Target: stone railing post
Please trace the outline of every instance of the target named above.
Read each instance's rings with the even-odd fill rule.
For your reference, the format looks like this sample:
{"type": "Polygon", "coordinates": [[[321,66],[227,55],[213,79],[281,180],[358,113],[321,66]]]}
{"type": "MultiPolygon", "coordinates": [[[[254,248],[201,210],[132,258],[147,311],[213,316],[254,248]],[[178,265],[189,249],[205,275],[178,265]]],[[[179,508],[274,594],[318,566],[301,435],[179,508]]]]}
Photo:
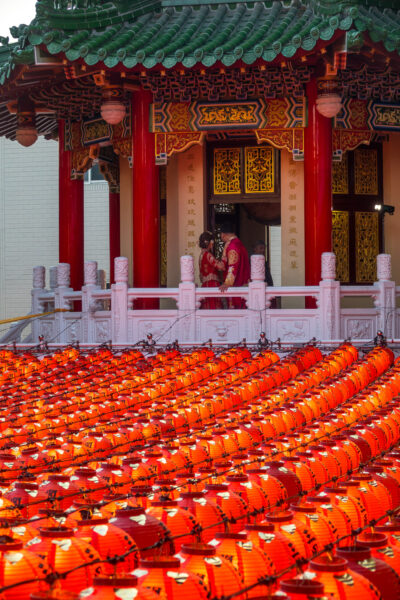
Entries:
{"type": "MultiPolygon", "coordinates": [[[[32,303],[31,304],[31,312],[34,314],[38,314],[44,312],[44,306],[39,297],[43,292],[45,288],[45,281],[46,271],[44,266],[37,266],[33,268],[33,286],[31,292],[32,303]]],[[[32,323],[32,334],[34,343],[37,343],[40,332],[40,319],[34,319],[32,323]]]]}
{"type": "Polygon", "coordinates": [[[187,255],[180,258],[181,278],[181,282],[179,286],[178,315],[179,319],[178,326],[179,335],[178,342],[195,342],[196,336],[196,288],[194,280],[194,260],[192,256],[187,255]]]}
{"type": "Polygon", "coordinates": [[[380,330],[389,341],[398,336],[395,331],[396,321],[395,317],[396,311],[395,282],[392,281],[391,258],[391,254],[379,254],[377,257],[377,276],[378,280],[374,285],[377,289],[377,293],[375,296],[375,305],[378,311],[377,326],[378,331],[380,330]]]}
{"type": "Polygon", "coordinates": [[[84,285],[82,288],[82,325],[81,334],[83,343],[95,343],[94,332],[94,324],[93,313],[96,309],[96,303],[92,298],[92,292],[99,287],[97,284],[97,261],[85,261],[84,266],[84,285]]]}
{"type": "Polygon", "coordinates": [[[57,270],[58,272],[57,266],[53,266],[49,268],[49,287],[51,291],[55,290],[58,284],[57,279],[57,270]]]}
{"type": "Polygon", "coordinates": [[[321,256],[321,280],[319,285],[320,289],[320,298],[318,306],[319,312],[319,338],[323,341],[338,340],[340,337],[340,282],[336,281],[336,255],[332,252],[324,252],[321,256]]]}
{"type": "Polygon", "coordinates": [[[265,257],[262,255],[251,255],[251,280],[248,287],[249,287],[247,307],[250,313],[250,317],[248,321],[250,324],[249,337],[249,341],[258,341],[259,337],[262,332],[266,333],[266,295],[265,272],[265,257]]]}
{"type": "MultiPolygon", "coordinates": [[[[72,292],[72,288],[70,286],[70,265],[67,263],[59,263],[57,266],[57,286],[54,291],[55,305],[55,309],[70,309],[70,302],[64,298],[66,294],[72,292]]],[[[67,344],[68,339],[67,323],[65,319],[65,314],[62,312],[55,314],[55,334],[57,337],[53,341],[57,343],[67,344]]]]}
{"type": "Polygon", "coordinates": [[[114,262],[115,282],[111,287],[111,322],[112,344],[128,344],[128,258],[124,257],[115,257],[114,262]]]}

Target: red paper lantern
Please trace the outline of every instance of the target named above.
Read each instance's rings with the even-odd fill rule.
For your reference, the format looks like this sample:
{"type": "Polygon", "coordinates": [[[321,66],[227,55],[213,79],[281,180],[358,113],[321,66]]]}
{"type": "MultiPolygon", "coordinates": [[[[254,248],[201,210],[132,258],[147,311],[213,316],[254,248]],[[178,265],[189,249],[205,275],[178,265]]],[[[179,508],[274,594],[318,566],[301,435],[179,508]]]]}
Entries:
{"type": "Polygon", "coordinates": [[[76,538],[72,529],[63,527],[57,528],[43,528],[39,530],[39,536],[30,541],[27,545],[30,550],[47,561],[50,567],[54,572],[65,573],[71,570],[63,579],[63,587],[68,590],[78,592],[91,584],[94,576],[99,575],[103,573],[103,568],[100,562],[100,557],[96,550],[85,540],[76,538]],[[98,560],[100,564],[87,565],[87,563],[98,560]]]}
{"type": "Polygon", "coordinates": [[[172,556],[158,556],[140,560],[140,567],[132,573],[138,577],[138,588],[140,593],[143,590],[149,590],[156,593],[159,600],[208,600],[208,594],[207,588],[199,577],[181,568],[180,560],[172,556]]]}
{"type": "Polygon", "coordinates": [[[199,523],[191,513],[179,507],[178,501],[167,500],[162,501],[153,501],[149,509],[147,509],[147,514],[152,516],[166,525],[171,534],[176,553],[178,552],[182,544],[187,543],[195,543],[201,541],[201,529],[199,523]]]}
{"type": "Polygon", "coordinates": [[[216,533],[226,531],[228,524],[228,518],[222,509],[218,504],[213,502],[207,497],[205,493],[199,492],[183,492],[179,500],[179,505],[181,508],[189,511],[201,525],[203,529],[201,533],[202,539],[205,543],[209,542],[213,538],[216,533]]]}
{"type": "Polygon", "coordinates": [[[139,563],[139,551],[136,544],[128,533],[112,524],[105,518],[93,518],[89,519],[83,519],[78,521],[75,535],[79,539],[87,540],[98,553],[102,560],[113,559],[122,555],[128,554],[121,560],[110,562],[103,562],[103,571],[108,575],[112,575],[118,573],[125,573],[131,571],[137,567],[139,563]]]}
{"type": "Polygon", "coordinates": [[[337,550],[337,555],[348,562],[350,569],[354,572],[362,576],[369,581],[371,585],[375,586],[382,600],[392,600],[400,596],[400,576],[392,567],[383,560],[373,557],[370,548],[358,545],[347,547],[343,547],[337,550]]]}
{"type": "Polygon", "coordinates": [[[92,600],[119,600],[123,599],[145,600],[157,600],[158,595],[146,589],[137,590],[137,585],[138,581],[136,576],[130,574],[126,574],[122,576],[102,577],[95,577],[91,587],[81,591],[79,599],[92,600]]]}
{"type": "MultiPolygon", "coordinates": [[[[243,588],[244,584],[242,578],[239,573],[235,568],[228,560],[221,556],[216,556],[216,549],[212,546],[205,544],[184,544],[181,548],[179,555],[181,562],[181,568],[196,575],[201,579],[208,589],[212,597],[218,598],[235,594],[243,588]]],[[[239,594],[235,596],[240,600],[246,598],[246,594],[239,594]]]]}
{"type": "Polygon", "coordinates": [[[3,595],[6,600],[25,600],[29,597],[31,593],[38,591],[43,584],[43,580],[50,572],[49,566],[47,562],[32,552],[23,548],[23,543],[7,536],[4,536],[0,541],[0,551],[1,561],[0,565],[1,586],[11,586],[20,582],[27,581],[28,583],[21,584],[4,591],[3,595]]]}
{"type": "Polygon", "coordinates": [[[141,557],[151,556],[154,554],[171,555],[174,551],[174,545],[171,539],[171,534],[165,524],[146,512],[141,506],[134,508],[124,508],[116,511],[116,516],[109,522],[128,533],[134,541],[139,549],[141,557]]]}
{"type": "MultiPolygon", "coordinates": [[[[241,575],[245,586],[251,586],[259,583],[261,578],[269,576],[274,576],[276,573],[276,567],[269,556],[251,542],[245,533],[218,533],[215,537],[215,547],[218,555],[228,560],[238,571],[241,575]]],[[[272,580],[270,585],[263,584],[257,585],[247,592],[248,598],[256,598],[260,596],[269,594],[277,585],[272,580]]]]}

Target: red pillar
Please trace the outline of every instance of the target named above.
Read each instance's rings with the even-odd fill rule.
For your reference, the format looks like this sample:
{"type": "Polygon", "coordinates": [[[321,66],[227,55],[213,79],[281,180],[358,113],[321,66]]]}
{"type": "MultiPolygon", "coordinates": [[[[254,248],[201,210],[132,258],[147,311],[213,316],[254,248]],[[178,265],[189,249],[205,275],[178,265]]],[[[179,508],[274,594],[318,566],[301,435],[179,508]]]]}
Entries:
{"type": "Polygon", "coordinates": [[[71,267],[71,287],[76,290],[80,290],[83,284],[84,262],[84,184],[82,180],[71,180],[72,159],[71,152],[64,149],[64,121],[59,121],[59,261],[69,263],[71,267]]]}
{"type": "MultiPolygon", "coordinates": [[[[140,90],[133,94],[132,113],[133,180],[133,287],[159,287],[160,260],[159,205],[159,189],[158,168],[155,163],[155,145],[154,134],[149,131],[150,122],[149,117],[150,105],[152,101],[152,92],[140,90]]],[[[136,304],[136,308],[158,308],[158,301],[150,300],[136,304]]]]}
{"type": "Polygon", "coordinates": [[[114,259],[120,255],[120,196],[119,192],[113,192],[109,191],[109,244],[110,266],[110,282],[114,284],[114,259]]]}
{"type": "MultiPolygon", "coordinates": [[[[331,120],[321,115],[316,109],[317,89],[317,79],[313,79],[307,84],[308,118],[308,125],[305,131],[304,209],[305,237],[305,285],[314,285],[319,283],[321,274],[321,253],[332,251],[332,125],[331,120]]],[[[308,301],[306,306],[311,307],[315,306],[315,302],[308,301]]]]}

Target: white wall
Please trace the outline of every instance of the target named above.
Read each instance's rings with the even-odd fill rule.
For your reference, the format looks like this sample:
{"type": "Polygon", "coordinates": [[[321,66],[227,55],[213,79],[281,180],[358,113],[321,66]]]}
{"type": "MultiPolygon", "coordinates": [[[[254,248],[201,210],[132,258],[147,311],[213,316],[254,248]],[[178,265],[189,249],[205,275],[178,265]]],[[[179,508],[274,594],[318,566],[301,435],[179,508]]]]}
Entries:
{"type": "Polygon", "coordinates": [[[1,296],[0,301],[0,319],[23,315],[30,311],[30,292],[32,285],[32,267],[36,265],[44,265],[48,267],[55,264],[58,259],[58,144],[53,141],[47,141],[41,138],[30,148],[24,148],[16,142],[12,142],[4,138],[0,138],[0,254],[1,258],[0,281],[1,296]]]}
{"type": "Polygon", "coordinates": [[[98,268],[106,270],[106,279],[109,280],[109,190],[107,182],[95,182],[97,183],[84,184],[84,238],[85,242],[84,253],[84,260],[94,260],[98,261],[98,268]]]}
{"type": "MultiPolygon", "coordinates": [[[[30,292],[32,285],[32,267],[36,265],[45,265],[47,269],[58,262],[58,142],[48,141],[41,137],[31,148],[25,148],[4,138],[0,138],[0,319],[22,316],[30,311],[30,292]]],[[[104,184],[85,185],[85,259],[94,259],[99,261],[99,268],[108,269],[108,186],[104,184]]],[[[0,327],[0,338],[5,327],[0,327]]]]}

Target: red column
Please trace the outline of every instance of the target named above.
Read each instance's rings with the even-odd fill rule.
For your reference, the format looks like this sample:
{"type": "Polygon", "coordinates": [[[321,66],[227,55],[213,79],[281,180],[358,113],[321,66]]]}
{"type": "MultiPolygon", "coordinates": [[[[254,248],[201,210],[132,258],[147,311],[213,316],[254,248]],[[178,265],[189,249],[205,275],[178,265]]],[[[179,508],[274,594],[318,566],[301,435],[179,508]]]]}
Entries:
{"type": "Polygon", "coordinates": [[[110,282],[114,284],[114,259],[120,255],[120,196],[119,192],[113,192],[109,191],[109,245],[110,267],[110,282]]]}
{"type": "MultiPolygon", "coordinates": [[[[332,250],[332,125],[331,120],[321,115],[316,109],[317,89],[317,79],[313,79],[307,84],[308,118],[308,125],[305,132],[304,211],[305,233],[305,285],[314,285],[319,283],[321,274],[321,253],[332,250]]],[[[315,306],[315,302],[308,301],[306,306],[311,307],[315,306]]]]}
{"type": "Polygon", "coordinates": [[[83,284],[84,260],[84,185],[82,180],[71,180],[72,157],[71,152],[64,149],[64,121],[59,121],[59,261],[69,263],[71,267],[71,287],[76,290],[80,290],[83,284]]]}
{"type": "MultiPolygon", "coordinates": [[[[160,260],[159,205],[159,191],[158,168],[155,163],[155,145],[154,134],[149,131],[149,114],[152,97],[151,92],[141,90],[133,94],[132,113],[133,178],[133,287],[159,287],[160,260]]],[[[135,304],[137,308],[158,308],[158,301],[151,300],[135,304]]]]}

